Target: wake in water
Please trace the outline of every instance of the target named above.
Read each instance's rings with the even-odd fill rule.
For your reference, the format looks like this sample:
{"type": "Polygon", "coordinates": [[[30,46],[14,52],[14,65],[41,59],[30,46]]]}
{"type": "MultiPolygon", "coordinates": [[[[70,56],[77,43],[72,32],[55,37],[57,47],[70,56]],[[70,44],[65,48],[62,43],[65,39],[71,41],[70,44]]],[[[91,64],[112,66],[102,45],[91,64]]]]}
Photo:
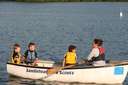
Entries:
{"type": "Polygon", "coordinates": [[[8,81],[7,84],[8,85],[98,85],[96,84],[91,84],[79,83],[75,82],[73,83],[59,82],[56,81],[52,82],[49,81],[45,82],[47,81],[37,80],[33,80],[20,78],[12,76],[10,76],[8,81]]]}

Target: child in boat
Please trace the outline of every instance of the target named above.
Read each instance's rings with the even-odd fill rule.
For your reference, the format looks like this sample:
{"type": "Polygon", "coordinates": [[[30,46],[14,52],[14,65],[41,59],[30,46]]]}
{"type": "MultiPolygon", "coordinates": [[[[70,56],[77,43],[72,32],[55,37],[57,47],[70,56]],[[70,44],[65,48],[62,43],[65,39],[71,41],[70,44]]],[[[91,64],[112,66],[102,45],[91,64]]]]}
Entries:
{"type": "Polygon", "coordinates": [[[101,66],[105,65],[105,49],[102,47],[103,41],[102,39],[94,39],[92,46],[92,50],[88,57],[88,61],[93,62],[91,63],[95,66],[101,66]]]}
{"type": "Polygon", "coordinates": [[[76,50],[76,46],[72,45],[71,44],[68,48],[68,52],[64,55],[63,66],[75,65],[77,60],[76,50]]]}
{"type": "Polygon", "coordinates": [[[24,55],[25,59],[25,63],[28,64],[32,64],[36,61],[38,61],[38,58],[36,50],[36,44],[32,42],[30,42],[28,46],[28,50],[25,51],[24,55]]]}
{"type": "Polygon", "coordinates": [[[21,62],[21,52],[20,54],[21,48],[19,44],[14,44],[12,56],[11,57],[12,63],[16,64],[20,64],[21,62]]]}

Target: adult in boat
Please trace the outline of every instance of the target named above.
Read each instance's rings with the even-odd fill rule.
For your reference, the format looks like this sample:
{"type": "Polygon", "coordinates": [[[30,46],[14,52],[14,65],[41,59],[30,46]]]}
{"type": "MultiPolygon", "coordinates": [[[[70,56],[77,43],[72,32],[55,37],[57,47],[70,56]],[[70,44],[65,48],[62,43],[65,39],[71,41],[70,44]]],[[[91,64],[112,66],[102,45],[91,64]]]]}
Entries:
{"type": "Polygon", "coordinates": [[[91,62],[93,62],[91,63],[95,66],[102,66],[106,64],[105,61],[105,48],[102,47],[103,43],[103,40],[101,39],[94,39],[92,46],[92,50],[89,55],[88,57],[88,61],[91,62]]]}
{"type": "Polygon", "coordinates": [[[63,62],[63,66],[75,65],[77,61],[76,48],[76,46],[72,45],[71,44],[68,48],[68,52],[65,53],[63,62]]]}
{"type": "Polygon", "coordinates": [[[13,50],[11,57],[11,62],[15,64],[20,64],[21,62],[21,52],[20,54],[21,49],[20,45],[16,43],[15,45],[14,43],[13,50]]]}
{"type": "Polygon", "coordinates": [[[28,46],[28,50],[26,50],[24,54],[25,62],[27,64],[35,64],[36,61],[38,61],[38,58],[36,50],[36,44],[32,42],[30,42],[28,46]]]}

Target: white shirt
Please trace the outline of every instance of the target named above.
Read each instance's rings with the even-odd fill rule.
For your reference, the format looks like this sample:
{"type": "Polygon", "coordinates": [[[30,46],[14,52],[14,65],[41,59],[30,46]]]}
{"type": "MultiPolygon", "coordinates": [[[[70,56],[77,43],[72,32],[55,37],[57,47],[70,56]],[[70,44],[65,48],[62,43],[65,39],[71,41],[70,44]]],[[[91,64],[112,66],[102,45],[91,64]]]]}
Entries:
{"type": "MultiPolygon", "coordinates": [[[[100,53],[98,48],[93,48],[91,52],[88,57],[88,60],[90,60],[94,57],[98,57],[100,53]]],[[[104,60],[99,60],[101,61],[94,61],[93,64],[95,66],[102,66],[106,65],[106,64],[104,60]]]]}
{"type": "Polygon", "coordinates": [[[99,49],[97,48],[93,48],[87,59],[90,60],[94,57],[98,57],[99,55],[99,49]]]}

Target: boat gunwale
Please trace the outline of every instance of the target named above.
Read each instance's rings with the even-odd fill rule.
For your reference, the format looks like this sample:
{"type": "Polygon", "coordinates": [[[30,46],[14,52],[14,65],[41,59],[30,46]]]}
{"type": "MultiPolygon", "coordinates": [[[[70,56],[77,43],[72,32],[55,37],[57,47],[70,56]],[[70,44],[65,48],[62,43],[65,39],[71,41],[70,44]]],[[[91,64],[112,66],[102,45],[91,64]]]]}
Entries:
{"type": "MultiPolygon", "coordinates": [[[[99,68],[112,67],[117,66],[121,66],[128,65],[128,63],[123,64],[112,65],[98,66],[90,66],[80,67],[66,68],[63,70],[70,69],[86,69],[99,68]]],[[[20,64],[16,64],[7,62],[7,64],[18,66],[26,67],[33,68],[46,69],[50,69],[54,67],[43,67],[29,66],[20,64]]],[[[83,63],[82,65],[84,65],[83,63]]]]}

